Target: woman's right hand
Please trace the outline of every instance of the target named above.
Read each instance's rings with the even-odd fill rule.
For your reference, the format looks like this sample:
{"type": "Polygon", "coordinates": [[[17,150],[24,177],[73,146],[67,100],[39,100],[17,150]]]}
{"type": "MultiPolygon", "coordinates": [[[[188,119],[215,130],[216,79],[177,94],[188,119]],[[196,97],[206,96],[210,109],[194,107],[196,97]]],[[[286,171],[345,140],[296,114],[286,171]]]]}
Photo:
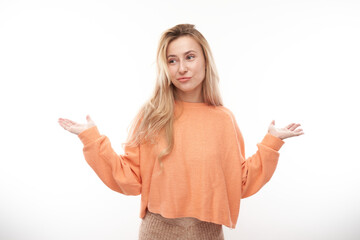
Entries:
{"type": "Polygon", "coordinates": [[[88,123],[84,124],[77,123],[68,119],[59,118],[58,121],[61,126],[66,130],[72,133],[77,135],[81,133],[83,131],[91,127],[95,126],[95,124],[93,120],[91,119],[89,115],[86,116],[87,122],[88,123]]]}

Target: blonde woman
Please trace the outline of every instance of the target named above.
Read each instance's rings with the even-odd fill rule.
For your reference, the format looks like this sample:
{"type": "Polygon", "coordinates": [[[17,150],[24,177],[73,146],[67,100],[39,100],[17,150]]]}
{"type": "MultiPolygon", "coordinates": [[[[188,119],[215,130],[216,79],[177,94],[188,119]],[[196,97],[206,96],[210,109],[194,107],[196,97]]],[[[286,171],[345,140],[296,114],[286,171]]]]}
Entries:
{"type": "Polygon", "coordinates": [[[284,143],[284,139],[304,134],[302,129],[298,128],[300,124],[292,123],[282,128],[276,128],[274,120],[270,123],[268,130],[261,142],[257,143],[258,151],[246,159],[244,148],[244,140],[233,113],[223,105],[218,85],[219,78],[209,44],[201,33],[191,24],[179,24],[163,32],[157,50],[157,79],[153,95],[139,110],[131,125],[127,141],[123,144],[125,154],[119,156],[112,148],[109,140],[105,135],[101,135],[93,120],[87,115],[87,123],[83,124],[60,118],[59,123],[65,130],[78,135],[84,146],[83,151],[85,159],[99,177],[110,189],[125,195],[141,195],[140,217],[142,221],[139,230],[139,239],[204,239],[211,240],[224,239],[222,224],[234,230],[238,219],[241,199],[255,194],[269,181],[275,170],[279,157],[279,151],[284,143]]]}

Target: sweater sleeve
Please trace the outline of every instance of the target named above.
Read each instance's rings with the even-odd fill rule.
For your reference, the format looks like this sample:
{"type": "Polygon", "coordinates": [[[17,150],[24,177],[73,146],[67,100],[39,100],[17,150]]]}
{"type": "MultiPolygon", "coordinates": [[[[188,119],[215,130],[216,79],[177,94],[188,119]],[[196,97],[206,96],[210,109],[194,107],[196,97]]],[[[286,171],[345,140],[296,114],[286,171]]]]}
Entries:
{"type": "Polygon", "coordinates": [[[256,193],[269,181],[273,174],[276,168],[280,154],[278,152],[282,146],[285,142],[279,138],[269,133],[266,134],[260,143],[256,144],[258,149],[255,154],[245,159],[245,149],[244,140],[241,132],[235,120],[235,125],[237,136],[238,143],[240,144],[240,149],[242,157],[241,165],[242,169],[242,198],[248,197],[256,193]]]}
{"type": "Polygon", "coordinates": [[[85,130],[78,135],[84,146],[83,149],[83,153],[86,161],[102,181],[106,185],[111,189],[125,195],[137,195],[141,194],[141,189],[140,158],[140,145],[137,147],[129,147],[125,146],[125,155],[118,155],[112,148],[109,139],[104,135],[100,135],[97,126],[94,126],[85,130]]]}

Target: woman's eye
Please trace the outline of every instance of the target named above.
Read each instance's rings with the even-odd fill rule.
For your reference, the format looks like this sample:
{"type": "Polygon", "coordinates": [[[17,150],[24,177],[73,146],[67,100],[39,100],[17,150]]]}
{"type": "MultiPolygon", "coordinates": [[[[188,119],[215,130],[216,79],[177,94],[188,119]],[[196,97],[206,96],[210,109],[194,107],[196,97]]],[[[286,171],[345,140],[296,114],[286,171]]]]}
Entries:
{"type": "MultiPolygon", "coordinates": [[[[168,63],[172,63],[176,60],[172,59],[168,61],[168,63]]],[[[195,58],[194,57],[196,56],[192,55],[190,55],[186,57],[190,58],[189,57],[195,58]]]]}

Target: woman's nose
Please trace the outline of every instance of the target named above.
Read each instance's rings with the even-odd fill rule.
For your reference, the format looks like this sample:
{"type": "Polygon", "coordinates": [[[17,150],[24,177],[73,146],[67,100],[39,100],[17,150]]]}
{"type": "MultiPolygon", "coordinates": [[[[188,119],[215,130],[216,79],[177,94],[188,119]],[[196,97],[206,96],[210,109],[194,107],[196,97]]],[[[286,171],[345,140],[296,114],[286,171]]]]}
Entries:
{"type": "Polygon", "coordinates": [[[186,72],[187,70],[186,62],[185,64],[182,60],[180,63],[179,71],[182,72],[186,72]]]}

